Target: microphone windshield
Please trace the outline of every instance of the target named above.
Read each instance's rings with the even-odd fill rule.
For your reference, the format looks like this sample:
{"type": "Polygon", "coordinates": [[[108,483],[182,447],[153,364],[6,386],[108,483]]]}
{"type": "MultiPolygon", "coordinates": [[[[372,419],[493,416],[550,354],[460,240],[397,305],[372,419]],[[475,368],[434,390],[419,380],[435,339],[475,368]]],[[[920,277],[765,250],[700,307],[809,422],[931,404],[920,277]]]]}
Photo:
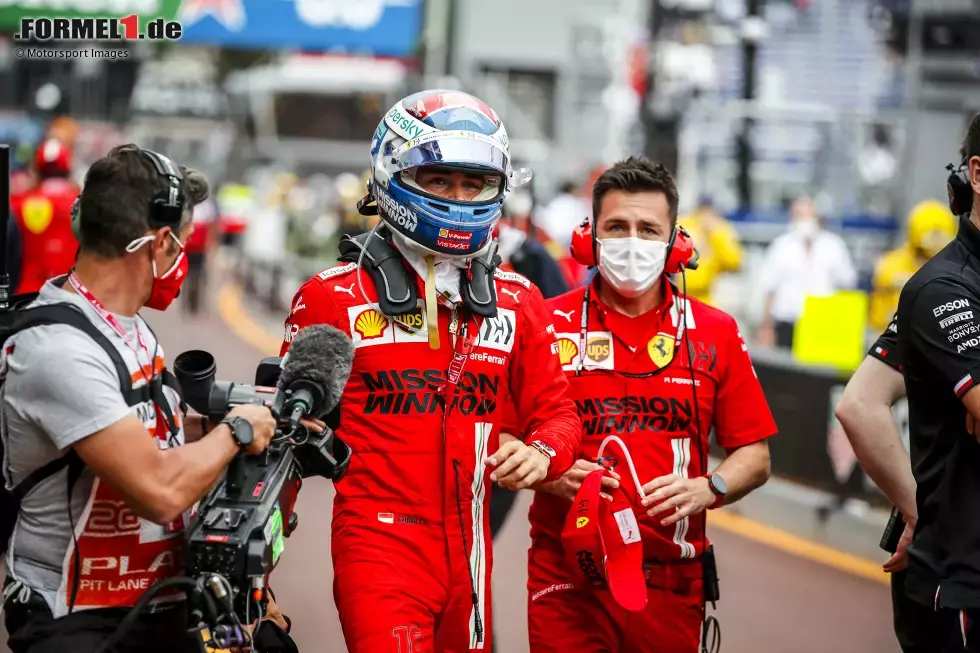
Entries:
{"type": "Polygon", "coordinates": [[[321,324],[307,327],[299,331],[291,345],[280,376],[279,386],[285,389],[297,381],[304,380],[319,384],[325,391],[324,405],[320,413],[328,412],[339,404],[343,390],[350,375],[353,361],[354,349],[352,341],[346,334],[332,326],[321,324]]]}

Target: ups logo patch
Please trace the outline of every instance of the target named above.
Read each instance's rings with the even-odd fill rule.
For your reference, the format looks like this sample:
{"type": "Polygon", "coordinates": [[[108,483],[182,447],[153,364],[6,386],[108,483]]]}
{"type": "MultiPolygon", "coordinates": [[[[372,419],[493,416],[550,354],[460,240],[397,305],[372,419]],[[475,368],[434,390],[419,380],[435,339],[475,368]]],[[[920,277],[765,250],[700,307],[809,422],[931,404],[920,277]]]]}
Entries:
{"type": "Polygon", "coordinates": [[[403,331],[412,332],[418,331],[425,326],[424,319],[424,315],[422,307],[417,307],[412,311],[402,315],[394,316],[393,319],[397,327],[403,331]]]}
{"type": "Polygon", "coordinates": [[[612,346],[611,339],[607,337],[601,337],[588,340],[586,348],[586,354],[588,358],[595,362],[600,363],[609,358],[612,346]]]}

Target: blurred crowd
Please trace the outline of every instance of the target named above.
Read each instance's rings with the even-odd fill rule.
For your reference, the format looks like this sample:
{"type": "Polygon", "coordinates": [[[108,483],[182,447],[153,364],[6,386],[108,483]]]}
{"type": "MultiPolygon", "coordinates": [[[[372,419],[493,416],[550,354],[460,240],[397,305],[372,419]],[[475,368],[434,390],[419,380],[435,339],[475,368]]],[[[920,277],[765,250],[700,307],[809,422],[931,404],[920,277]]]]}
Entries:
{"type": "MultiPolygon", "coordinates": [[[[220,251],[223,270],[234,269],[243,261],[271,264],[309,260],[314,268],[335,260],[339,238],[366,232],[377,224],[377,216],[363,216],[357,208],[366,191],[368,172],[302,176],[276,168],[253,168],[241,180],[226,183],[194,212],[195,229],[187,245],[191,271],[184,308],[193,314],[199,311],[211,255],[220,251]]],[[[809,297],[825,297],[858,288],[859,282],[851,252],[841,235],[828,228],[814,201],[800,196],[791,203],[787,228],[767,245],[759,273],[748,274],[737,226],[720,212],[707,192],[698,198],[693,210],[679,217],[679,224],[690,233],[700,253],[698,265],[678,280],[690,295],[711,304],[729,302],[721,280],[730,275],[743,277],[762,298],[761,312],[749,321],[757,327],[747,332],[758,345],[792,349],[796,329],[809,297]]],[[[71,208],[82,181],[84,166],[73,157],[80,128],[70,118],[55,118],[38,144],[15,144],[12,155],[11,202],[13,220],[8,226],[8,267],[16,293],[35,292],[46,278],[62,273],[73,264],[76,246],[71,229],[71,208]]],[[[574,261],[568,252],[573,229],[592,213],[591,189],[601,167],[583,180],[567,180],[549,200],[541,202],[532,187],[518,189],[507,198],[496,235],[503,265],[532,279],[548,298],[589,281],[592,271],[574,261]]],[[[868,335],[880,332],[889,323],[905,280],[955,236],[957,223],[944,202],[930,200],[918,204],[909,214],[900,243],[877,259],[870,289],[866,326],[868,335]]]]}

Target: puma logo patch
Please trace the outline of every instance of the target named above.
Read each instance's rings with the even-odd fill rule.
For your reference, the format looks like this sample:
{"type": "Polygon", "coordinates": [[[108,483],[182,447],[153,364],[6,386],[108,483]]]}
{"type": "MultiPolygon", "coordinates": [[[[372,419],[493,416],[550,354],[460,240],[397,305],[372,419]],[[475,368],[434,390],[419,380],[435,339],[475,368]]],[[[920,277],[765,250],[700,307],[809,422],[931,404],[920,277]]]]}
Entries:
{"type": "Polygon", "coordinates": [[[340,287],[342,286],[336,285],[334,286],[334,290],[339,292],[343,292],[349,294],[353,299],[355,296],[353,292],[353,288],[356,282],[350,285],[350,288],[340,287]]]}

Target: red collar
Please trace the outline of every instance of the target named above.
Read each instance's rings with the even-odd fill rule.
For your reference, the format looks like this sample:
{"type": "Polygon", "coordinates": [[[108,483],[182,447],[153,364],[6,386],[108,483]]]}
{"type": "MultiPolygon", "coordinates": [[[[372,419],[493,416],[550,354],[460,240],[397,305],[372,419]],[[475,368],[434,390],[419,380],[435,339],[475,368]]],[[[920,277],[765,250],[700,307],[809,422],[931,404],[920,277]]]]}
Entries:
{"type": "MultiPolygon", "coordinates": [[[[625,319],[631,318],[612,309],[602,301],[599,290],[599,285],[601,282],[601,277],[597,274],[590,284],[589,300],[590,308],[595,310],[600,319],[605,319],[607,314],[612,313],[625,319]]],[[[662,318],[662,316],[667,315],[673,303],[676,296],[678,296],[677,290],[669,279],[664,278],[661,283],[664,283],[664,295],[661,303],[643,315],[648,315],[652,313],[658,317],[662,318]]]]}

